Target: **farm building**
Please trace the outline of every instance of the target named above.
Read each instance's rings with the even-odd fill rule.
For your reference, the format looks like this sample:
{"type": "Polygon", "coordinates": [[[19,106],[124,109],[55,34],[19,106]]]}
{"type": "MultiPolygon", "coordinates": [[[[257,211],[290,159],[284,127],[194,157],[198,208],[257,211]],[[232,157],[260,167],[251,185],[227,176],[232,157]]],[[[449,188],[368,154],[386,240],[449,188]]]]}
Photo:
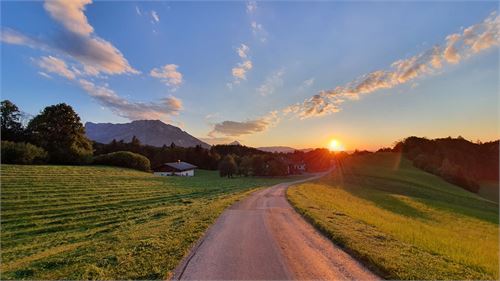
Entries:
{"type": "Polygon", "coordinates": [[[194,176],[194,170],[198,167],[192,164],[180,161],[176,161],[178,162],[165,163],[153,169],[154,175],[163,176],[194,176]]]}

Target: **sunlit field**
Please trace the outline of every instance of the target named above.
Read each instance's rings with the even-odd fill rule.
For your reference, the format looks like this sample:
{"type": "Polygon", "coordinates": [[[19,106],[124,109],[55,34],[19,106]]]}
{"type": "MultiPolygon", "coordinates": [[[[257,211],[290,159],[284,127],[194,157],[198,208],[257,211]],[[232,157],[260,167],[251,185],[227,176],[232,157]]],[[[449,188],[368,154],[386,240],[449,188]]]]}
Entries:
{"type": "Polygon", "coordinates": [[[2,279],[165,279],[190,247],[226,207],[255,189],[287,180],[283,178],[238,178],[232,179],[220,178],[216,172],[198,170],[195,177],[156,177],[149,174],[126,169],[102,167],[38,166],[1,165],[2,184],[1,205],[1,237],[2,279]]]}
{"type": "Polygon", "coordinates": [[[410,162],[392,153],[378,153],[373,155],[358,156],[349,158],[331,176],[313,183],[307,183],[292,187],[288,191],[289,199],[295,207],[336,243],[340,244],[384,277],[390,279],[499,279],[498,257],[499,251],[498,204],[484,199],[413,167],[410,162]]]}

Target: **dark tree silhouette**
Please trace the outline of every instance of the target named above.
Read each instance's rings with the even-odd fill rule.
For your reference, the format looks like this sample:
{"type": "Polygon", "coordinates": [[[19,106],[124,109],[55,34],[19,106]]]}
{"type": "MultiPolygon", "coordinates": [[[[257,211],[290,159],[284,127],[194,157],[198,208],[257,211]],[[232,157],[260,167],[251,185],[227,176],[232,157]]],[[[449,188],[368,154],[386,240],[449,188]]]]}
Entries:
{"type": "Polygon", "coordinates": [[[21,122],[21,113],[18,108],[15,104],[8,100],[1,101],[1,140],[18,141],[23,141],[23,128],[21,122]]]}

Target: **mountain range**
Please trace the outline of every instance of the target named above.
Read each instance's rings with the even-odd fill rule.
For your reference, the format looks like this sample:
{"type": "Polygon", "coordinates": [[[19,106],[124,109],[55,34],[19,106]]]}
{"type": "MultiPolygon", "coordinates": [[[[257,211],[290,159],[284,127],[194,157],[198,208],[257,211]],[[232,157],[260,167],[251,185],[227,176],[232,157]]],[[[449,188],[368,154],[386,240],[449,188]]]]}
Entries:
{"type": "Polygon", "coordinates": [[[87,122],[85,125],[86,134],[89,139],[102,143],[109,143],[114,139],[118,141],[123,140],[126,142],[130,142],[135,135],[140,141],[143,144],[159,147],[173,143],[177,146],[186,147],[193,147],[197,145],[206,148],[210,148],[210,145],[200,140],[179,128],[172,125],[166,124],[159,120],[138,120],[127,123],[116,124],[110,123],[97,123],[87,122]]]}

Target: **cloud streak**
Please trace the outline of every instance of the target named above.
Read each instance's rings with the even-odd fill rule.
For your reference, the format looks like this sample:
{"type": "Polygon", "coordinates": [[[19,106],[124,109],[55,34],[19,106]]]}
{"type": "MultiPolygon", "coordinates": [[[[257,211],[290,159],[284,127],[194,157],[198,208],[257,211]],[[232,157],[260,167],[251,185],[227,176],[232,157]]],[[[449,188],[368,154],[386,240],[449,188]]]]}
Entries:
{"type": "Polygon", "coordinates": [[[208,135],[209,137],[214,138],[219,135],[234,137],[256,133],[264,131],[273,126],[279,121],[278,112],[274,111],[263,117],[257,119],[240,122],[234,121],[225,121],[218,123],[214,124],[212,131],[208,135]]]}
{"type": "MultiPolygon", "coordinates": [[[[41,68],[46,71],[50,73],[54,73],[71,80],[75,79],[76,76],[74,72],[69,69],[64,61],[55,57],[51,56],[46,56],[44,57],[39,58],[41,59],[36,60],[36,64],[41,68]]],[[[42,74],[40,75],[47,76],[46,72],[45,75],[42,74]]]]}
{"type": "Polygon", "coordinates": [[[300,103],[286,107],[282,112],[286,114],[293,113],[297,115],[302,119],[306,118],[326,115],[340,111],[340,105],[344,102],[350,100],[358,100],[364,95],[370,94],[383,89],[390,89],[395,87],[425,76],[434,74],[444,67],[445,63],[452,64],[457,64],[463,60],[476,54],[484,50],[500,45],[500,35],[499,31],[500,21],[500,17],[493,13],[482,22],[469,27],[465,29],[460,33],[455,33],[450,35],[445,38],[445,43],[441,46],[437,45],[426,51],[411,57],[393,62],[389,70],[377,70],[364,75],[342,86],[338,86],[329,90],[324,90],[300,103]]]}
{"type": "Polygon", "coordinates": [[[111,89],[105,85],[101,86],[97,85],[90,81],[81,78],[78,82],[81,88],[86,91],[89,95],[102,105],[112,110],[116,114],[120,116],[131,120],[156,119],[168,120],[168,117],[172,115],[177,115],[182,108],[182,101],[172,96],[167,97],[162,99],[158,102],[151,103],[137,102],[131,102],[119,96],[111,89]]]}

